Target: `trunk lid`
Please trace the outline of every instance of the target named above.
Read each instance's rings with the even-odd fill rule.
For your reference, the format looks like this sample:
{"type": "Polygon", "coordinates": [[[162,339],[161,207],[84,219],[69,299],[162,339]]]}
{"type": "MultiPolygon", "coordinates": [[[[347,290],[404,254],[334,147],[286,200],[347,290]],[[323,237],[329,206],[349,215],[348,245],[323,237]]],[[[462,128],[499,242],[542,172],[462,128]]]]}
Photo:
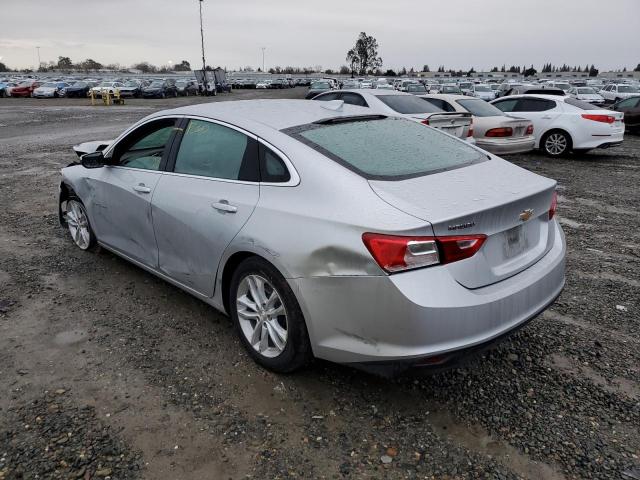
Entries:
{"type": "Polygon", "coordinates": [[[470,258],[445,265],[453,277],[462,285],[470,289],[482,287],[500,281],[518,273],[535,263],[549,251],[554,241],[554,231],[548,215],[556,182],[532,173],[499,159],[492,160],[453,170],[400,181],[369,181],[374,192],[388,203],[409,214],[431,223],[435,236],[482,234],[488,236],[480,251],[470,258]]]}
{"type": "Polygon", "coordinates": [[[507,117],[501,126],[507,127],[511,127],[513,130],[513,137],[520,137],[525,136],[527,127],[531,124],[531,121],[526,119],[511,117],[507,117]]]}
{"type": "Polygon", "coordinates": [[[436,113],[414,114],[410,115],[415,119],[421,121],[421,122],[427,120],[429,126],[443,131],[459,138],[465,139],[472,121],[472,115],[468,113],[453,113],[446,112],[442,113],[436,113]]]}

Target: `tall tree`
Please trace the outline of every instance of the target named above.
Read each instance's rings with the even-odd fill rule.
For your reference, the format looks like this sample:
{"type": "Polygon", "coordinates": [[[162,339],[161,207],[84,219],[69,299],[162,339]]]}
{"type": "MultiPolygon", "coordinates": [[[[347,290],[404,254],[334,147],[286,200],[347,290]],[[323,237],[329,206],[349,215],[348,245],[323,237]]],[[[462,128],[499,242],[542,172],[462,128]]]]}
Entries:
{"type": "Polygon", "coordinates": [[[360,75],[364,75],[372,70],[376,70],[382,66],[382,58],[378,56],[378,41],[372,36],[367,35],[366,32],[361,32],[353,48],[349,50],[346,57],[346,61],[350,63],[353,69],[357,67],[360,75]]]}
{"type": "Polygon", "coordinates": [[[82,62],[79,65],[83,70],[88,71],[98,70],[102,68],[102,64],[92,59],[87,59],[82,62]]]}
{"type": "Polygon", "coordinates": [[[640,72],[640,63],[639,63],[634,70],[635,71],[640,72]]]}
{"type": "Polygon", "coordinates": [[[425,64],[422,69],[422,72],[430,72],[429,65],[427,65],[425,64]]]}
{"type": "Polygon", "coordinates": [[[11,70],[2,62],[0,62],[0,72],[7,72],[11,70]]]}
{"type": "Polygon", "coordinates": [[[73,68],[73,64],[70,58],[68,57],[63,56],[59,56],[58,58],[57,67],[60,69],[65,70],[69,70],[73,68]]]}
{"type": "Polygon", "coordinates": [[[175,71],[190,71],[191,69],[190,63],[186,60],[182,60],[180,63],[175,65],[174,68],[175,71]]]}

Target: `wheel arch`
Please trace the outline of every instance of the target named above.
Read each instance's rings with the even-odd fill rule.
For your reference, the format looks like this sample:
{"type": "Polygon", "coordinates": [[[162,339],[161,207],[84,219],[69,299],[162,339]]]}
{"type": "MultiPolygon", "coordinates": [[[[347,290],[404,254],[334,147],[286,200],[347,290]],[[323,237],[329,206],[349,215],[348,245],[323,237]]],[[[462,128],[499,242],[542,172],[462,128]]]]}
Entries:
{"type": "Polygon", "coordinates": [[[564,128],[558,127],[554,127],[545,131],[540,137],[538,148],[541,149],[543,148],[543,144],[547,136],[555,132],[559,132],[567,135],[569,139],[570,145],[569,151],[573,150],[573,137],[570,131],[564,128]]]}

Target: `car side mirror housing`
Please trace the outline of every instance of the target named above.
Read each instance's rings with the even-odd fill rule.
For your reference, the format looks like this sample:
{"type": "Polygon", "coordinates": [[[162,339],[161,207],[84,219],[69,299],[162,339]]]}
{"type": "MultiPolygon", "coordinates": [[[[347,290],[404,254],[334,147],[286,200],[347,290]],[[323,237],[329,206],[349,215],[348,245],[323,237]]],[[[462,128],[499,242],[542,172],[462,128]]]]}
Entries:
{"type": "Polygon", "coordinates": [[[90,169],[103,167],[105,164],[105,160],[104,155],[102,151],[95,151],[97,152],[87,153],[81,157],[81,163],[83,167],[90,169]]]}

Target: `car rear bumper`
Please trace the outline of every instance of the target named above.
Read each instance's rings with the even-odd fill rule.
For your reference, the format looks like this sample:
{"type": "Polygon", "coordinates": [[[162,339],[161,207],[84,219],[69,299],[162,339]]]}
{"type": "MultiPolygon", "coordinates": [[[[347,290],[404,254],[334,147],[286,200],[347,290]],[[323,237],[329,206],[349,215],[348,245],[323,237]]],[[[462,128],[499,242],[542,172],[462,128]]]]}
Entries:
{"type": "Polygon", "coordinates": [[[525,152],[533,150],[535,146],[535,137],[531,135],[531,136],[516,138],[495,138],[491,139],[484,137],[476,139],[476,144],[478,147],[498,155],[512,154],[525,152]]]}
{"type": "Polygon", "coordinates": [[[424,362],[429,358],[466,350],[494,340],[517,328],[547,308],[560,293],[564,285],[566,243],[558,222],[553,222],[557,232],[552,249],[534,265],[507,279],[494,284],[476,289],[467,289],[456,281],[445,266],[420,269],[395,275],[298,278],[289,281],[303,309],[314,353],[317,357],[336,362],[362,364],[374,362],[391,363],[424,362]]]}
{"type": "Polygon", "coordinates": [[[608,148],[614,146],[619,145],[623,142],[625,126],[620,126],[616,130],[605,133],[586,135],[578,142],[574,142],[573,149],[579,149],[608,148]]]}

